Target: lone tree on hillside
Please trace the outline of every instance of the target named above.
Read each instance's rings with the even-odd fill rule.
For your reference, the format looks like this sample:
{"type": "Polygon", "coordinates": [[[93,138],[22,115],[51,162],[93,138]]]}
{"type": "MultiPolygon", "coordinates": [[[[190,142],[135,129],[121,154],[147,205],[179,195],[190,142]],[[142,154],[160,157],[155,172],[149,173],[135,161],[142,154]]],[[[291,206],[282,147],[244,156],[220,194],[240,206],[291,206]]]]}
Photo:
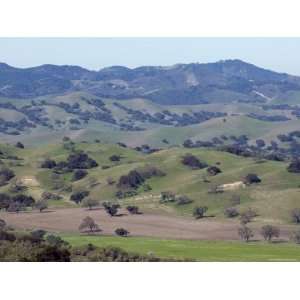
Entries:
{"type": "Polygon", "coordinates": [[[300,222],[300,209],[298,208],[296,208],[292,210],[291,213],[291,217],[293,222],[299,224],[300,222]]]}
{"type": "Polygon", "coordinates": [[[88,229],[90,233],[97,231],[99,231],[99,227],[91,217],[88,216],[84,218],[79,226],[79,231],[81,231],[81,232],[87,229],[88,229]]]}
{"type": "Polygon", "coordinates": [[[257,175],[253,173],[250,173],[246,175],[243,180],[244,183],[247,184],[260,183],[261,181],[261,180],[257,175]]]}
{"type": "Polygon", "coordinates": [[[35,208],[39,210],[41,212],[48,208],[48,204],[46,200],[40,200],[35,203],[35,208]]]}
{"type": "Polygon", "coordinates": [[[95,199],[88,197],[89,198],[85,198],[82,202],[82,206],[85,207],[89,208],[89,210],[92,210],[94,206],[95,207],[99,205],[99,201],[95,199]]]}
{"type": "Polygon", "coordinates": [[[214,176],[222,172],[221,169],[215,166],[211,166],[207,168],[207,172],[210,176],[214,176]]]}
{"type": "Polygon", "coordinates": [[[195,207],[193,211],[193,216],[196,218],[194,219],[199,219],[204,217],[204,215],[208,209],[206,206],[202,206],[204,207],[195,207]]]}
{"type": "Polygon", "coordinates": [[[238,229],[238,234],[241,240],[243,240],[247,242],[248,242],[250,238],[254,236],[253,232],[252,231],[249,227],[243,226],[239,228],[238,229]]]}
{"type": "Polygon", "coordinates": [[[117,228],[115,231],[116,235],[124,237],[127,237],[129,235],[129,231],[125,230],[127,229],[121,228],[117,228]]]}
{"type": "Polygon", "coordinates": [[[261,229],[261,234],[265,240],[271,242],[271,240],[275,237],[277,237],[277,239],[280,235],[280,230],[279,228],[272,225],[264,225],[261,229]]]}
{"type": "Polygon", "coordinates": [[[113,155],[109,157],[110,161],[116,162],[120,161],[121,158],[120,155],[114,155],[116,154],[113,155]]]}

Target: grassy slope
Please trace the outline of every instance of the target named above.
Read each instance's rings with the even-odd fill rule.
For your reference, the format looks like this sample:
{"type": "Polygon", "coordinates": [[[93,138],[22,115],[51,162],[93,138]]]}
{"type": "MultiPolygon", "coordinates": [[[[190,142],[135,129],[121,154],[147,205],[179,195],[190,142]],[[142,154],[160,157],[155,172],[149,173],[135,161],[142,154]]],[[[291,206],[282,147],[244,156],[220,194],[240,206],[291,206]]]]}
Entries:
{"type": "Polygon", "coordinates": [[[300,261],[300,253],[298,245],[290,244],[273,244],[253,242],[249,243],[214,241],[199,241],[165,240],[145,238],[136,238],[130,237],[126,238],[112,237],[74,236],[67,235],[62,237],[74,246],[82,246],[91,243],[99,247],[112,246],[120,247],[128,251],[137,252],[143,254],[153,253],[154,255],[165,258],[186,259],[201,261],[300,261]]]}
{"type": "MultiPolygon", "coordinates": [[[[138,132],[130,132],[120,131],[118,127],[107,123],[94,121],[81,125],[82,129],[73,131],[69,129],[68,122],[61,127],[54,130],[50,130],[46,127],[40,126],[25,135],[17,136],[12,136],[0,134],[1,141],[14,141],[21,140],[27,144],[34,145],[53,143],[58,142],[65,135],[69,136],[78,141],[83,140],[87,140],[91,141],[97,138],[106,142],[113,142],[122,141],[135,146],[144,143],[148,143],[156,147],[161,147],[165,146],[161,141],[165,138],[169,140],[171,144],[181,144],[185,139],[189,138],[207,140],[223,134],[230,135],[232,134],[237,135],[246,134],[252,139],[256,139],[262,137],[268,141],[275,138],[277,134],[286,132],[298,129],[300,120],[293,120],[286,122],[265,122],[245,117],[244,115],[251,112],[259,114],[285,114],[287,111],[263,111],[260,106],[240,103],[228,104],[177,105],[169,106],[158,105],[148,100],[142,99],[121,100],[122,105],[135,109],[151,113],[160,112],[166,109],[179,114],[185,113],[190,113],[201,110],[228,112],[227,123],[223,123],[222,118],[214,119],[195,125],[180,127],[163,126],[158,124],[153,124],[136,122],[136,125],[146,128],[146,131],[138,132]],[[232,117],[231,114],[238,114],[232,117]]],[[[70,104],[79,103],[83,110],[87,110],[94,111],[94,107],[87,104],[82,98],[94,98],[96,97],[87,93],[77,92],[59,96],[48,96],[40,97],[40,100],[45,100],[51,102],[65,102],[70,104]]],[[[59,108],[51,106],[43,106],[46,112],[51,121],[50,124],[55,125],[54,119],[67,120],[71,118],[77,118],[76,115],[70,114],[59,108]]],[[[122,110],[113,105],[114,99],[105,99],[106,107],[110,109],[114,117],[120,122],[126,120],[130,120],[130,115],[128,115],[122,110]]],[[[6,109],[5,114],[0,112],[0,116],[12,121],[24,115],[6,109]]],[[[10,102],[20,107],[26,104],[30,104],[31,100],[21,100],[0,98],[0,102],[10,102]]],[[[291,96],[294,104],[300,101],[295,93],[291,96]]]]}
{"type": "MultiPolygon", "coordinates": [[[[102,201],[114,199],[114,195],[117,190],[115,185],[111,186],[106,183],[106,179],[111,176],[116,182],[120,176],[135,168],[149,164],[156,166],[168,174],[163,177],[154,177],[146,181],[153,189],[149,192],[144,192],[140,187],[138,197],[128,198],[120,201],[122,205],[135,204],[146,210],[154,210],[166,213],[185,215],[191,215],[194,206],[199,205],[209,206],[208,214],[214,215],[219,219],[224,218],[223,213],[224,208],[230,204],[231,195],[236,194],[241,195],[241,203],[237,208],[242,210],[248,207],[255,207],[259,213],[257,220],[261,222],[284,223],[289,223],[289,213],[292,208],[300,207],[299,196],[299,175],[287,172],[285,163],[268,161],[261,164],[252,159],[239,157],[231,154],[209,150],[199,149],[169,148],[147,156],[133,150],[122,148],[116,145],[108,144],[97,144],[77,143],[75,148],[85,151],[99,163],[99,167],[89,170],[89,175],[85,178],[76,182],[71,181],[71,174],[64,175],[65,185],[73,184],[73,191],[84,189],[90,190],[92,196],[102,201]],[[203,178],[207,170],[192,170],[181,164],[181,156],[190,151],[202,160],[213,166],[218,161],[223,173],[213,177],[208,177],[211,183],[204,183],[203,178]],[[209,194],[208,190],[213,186],[238,181],[248,173],[257,173],[263,181],[260,185],[247,187],[236,191],[219,194],[209,194]],[[190,205],[178,206],[173,204],[163,205],[159,203],[160,192],[168,190],[188,196],[195,201],[190,205]],[[121,162],[110,162],[109,157],[113,154],[118,154],[122,157],[121,162]],[[107,165],[111,167],[104,170],[101,167],[107,165]],[[98,185],[92,186],[95,181],[98,185]]],[[[40,183],[40,187],[32,187],[27,191],[38,199],[43,190],[51,190],[54,182],[51,178],[51,171],[39,168],[39,162],[45,158],[50,157],[58,161],[63,160],[68,156],[68,150],[64,149],[60,143],[55,145],[43,146],[33,149],[29,148],[22,150],[9,146],[1,145],[0,150],[23,157],[23,166],[11,167],[15,170],[18,179],[24,176],[35,176],[40,183]]],[[[65,201],[51,203],[60,206],[69,206],[74,204],[68,201],[70,193],[62,191],[65,201]]],[[[0,187],[0,191],[6,191],[8,186],[0,187]]]]}

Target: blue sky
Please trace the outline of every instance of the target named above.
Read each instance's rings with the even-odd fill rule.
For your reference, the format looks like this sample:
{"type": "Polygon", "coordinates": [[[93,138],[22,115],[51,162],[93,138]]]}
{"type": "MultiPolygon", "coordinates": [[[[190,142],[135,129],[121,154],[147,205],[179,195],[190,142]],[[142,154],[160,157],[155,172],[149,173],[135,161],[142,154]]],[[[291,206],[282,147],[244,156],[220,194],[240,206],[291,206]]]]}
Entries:
{"type": "Polygon", "coordinates": [[[57,64],[79,65],[94,70],[113,65],[122,65],[130,67],[135,67],[143,65],[171,65],[176,63],[207,62],[214,62],[223,59],[230,59],[237,58],[272,70],[300,75],[300,38],[0,38],[0,62],[4,62],[17,67],[29,67],[48,63],[57,64]]]}

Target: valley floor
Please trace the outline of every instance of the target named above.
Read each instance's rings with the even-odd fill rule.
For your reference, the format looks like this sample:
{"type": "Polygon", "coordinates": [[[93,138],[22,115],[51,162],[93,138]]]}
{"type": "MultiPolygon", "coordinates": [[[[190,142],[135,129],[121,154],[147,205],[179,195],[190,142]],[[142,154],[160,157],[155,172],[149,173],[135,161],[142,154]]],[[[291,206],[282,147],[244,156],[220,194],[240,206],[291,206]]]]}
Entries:
{"type": "MultiPolygon", "coordinates": [[[[116,228],[125,228],[130,232],[130,236],[137,237],[144,237],[174,239],[193,240],[239,240],[238,229],[240,226],[239,220],[218,220],[208,217],[198,220],[190,218],[150,213],[135,215],[129,215],[124,211],[121,210],[119,216],[111,217],[101,208],[97,209],[89,210],[81,208],[64,208],[50,210],[40,213],[36,211],[30,211],[19,213],[14,213],[0,212],[0,218],[5,220],[9,224],[18,229],[43,229],[51,232],[79,234],[78,227],[84,217],[88,216],[92,217],[102,230],[96,234],[107,236],[113,235],[116,228]]],[[[291,232],[295,230],[296,225],[280,225],[280,239],[287,241],[289,239],[291,232]]],[[[261,240],[260,230],[261,224],[255,222],[249,224],[254,233],[254,240],[261,240]]]]}

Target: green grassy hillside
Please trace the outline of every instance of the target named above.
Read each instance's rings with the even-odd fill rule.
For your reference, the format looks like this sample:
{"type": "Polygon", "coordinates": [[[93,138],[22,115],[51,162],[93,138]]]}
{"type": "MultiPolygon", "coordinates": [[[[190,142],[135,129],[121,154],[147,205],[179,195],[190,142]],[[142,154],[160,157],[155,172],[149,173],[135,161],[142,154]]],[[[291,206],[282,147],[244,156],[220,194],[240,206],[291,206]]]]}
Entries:
{"type": "Polygon", "coordinates": [[[8,192],[11,184],[17,180],[35,179],[37,183],[33,185],[29,184],[26,192],[38,200],[44,191],[50,191],[58,193],[63,196],[63,200],[51,201],[50,205],[57,207],[63,207],[76,206],[69,199],[72,192],[83,190],[89,190],[91,197],[104,201],[108,200],[119,201],[122,205],[135,204],[145,211],[155,211],[168,214],[174,214],[191,216],[194,206],[204,205],[208,207],[208,214],[220,219],[224,218],[223,209],[230,206],[232,195],[239,195],[242,201],[236,208],[241,211],[249,207],[255,208],[260,215],[255,219],[259,222],[290,223],[290,210],[300,206],[299,195],[299,187],[300,175],[289,173],[286,169],[287,163],[271,161],[258,161],[252,158],[246,158],[223,152],[210,150],[196,149],[187,149],[179,147],[172,147],[150,154],[145,154],[129,148],[124,148],[114,144],[84,143],[75,143],[75,149],[83,151],[96,160],[99,166],[88,170],[88,175],[84,178],[75,182],[71,180],[72,173],[61,174],[59,178],[54,179],[52,169],[40,169],[40,164],[46,157],[58,161],[64,161],[71,152],[62,143],[32,148],[19,149],[13,146],[0,144],[0,150],[6,155],[16,155],[22,160],[2,159],[2,164],[14,170],[16,178],[12,179],[9,184],[0,187],[0,192],[8,192]],[[117,183],[121,175],[125,175],[132,170],[146,165],[155,166],[167,175],[160,177],[153,177],[145,181],[152,189],[145,192],[142,186],[137,189],[137,196],[117,200],[115,194],[119,190],[115,184],[111,185],[106,182],[109,177],[117,183]],[[249,173],[256,173],[263,181],[259,184],[253,185],[222,193],[207,193],[211,188],[219,185],[240,181],[249,173]],[[209,165],[218,165],[223,172],[215,176],[208,176],[206,169],[193,170],[181,163],[182,156],[187,153],[191,153],[209,165]],[[190,204],[184,205],[171,204],[161,204],[159,200],[161,191],[171,191],[178,195],[186,195],[194,201],[190,204]],[[119,162],[112,162],[109,158],[112,154],[120,155],[121,159],[119,162]],[[61,183],[59,188],[54,184],[58,179],[61,183]],[[204,182],[204,176],[210,182],[204,182]]]}
{"type": "MultiPolygon", "coordinates": [[[[45,96],[32,99],[14,99],[0,98],[0,104],[10,103],[16,106],[17,110],[1,107],[0,118],[6,121],[15,122],[28,117],[21,109],[27,106],[34,108],[38,103],[38,108],[43,110],[39,117],[47,118],[48,127],[37,123],[35,128],[28,128],[19,135],[11,135],[0,132],[1,141],[14,142],[20,140],[28,145],[37,146],[41,144],[57,143],[66,135],[77,141],[87,140],[92,141],[97,138],[107,143],[124,142],[132,146],[136,146],[147,143],[154,147],[166,147],[162,139],[167,139],[171,145],[181,145],[186,138],[207,140],[224,135],[240,135],[245,134],[253,141],[258,138],[262,138],[269,142],[279,134],[286,133],[298,129],[300,121],[287,110],[263,110],[264,103],[230,103],[187,105],[160,105],[149,100],[140,98],[127,100],[102,99],[105,108],[115,120],[115,124],[99,120],[91,119],[87,122],[82,121],[76,112],[68,111],[58,105],[62,103],[69,105],[79,105],[81,112],[88,112],[93,113],[97,111],[104,112],[88,102],[100,98],[85,92],[74,92],[58,96],[45,96]],[[218,117],[195,124],[182,126],[173,126],[152,122],[134,119],[132,115],[113,103],[120,103],[125,109],[129,109],[153,116],[158,113],[168,111],[179,116],[186,114],[191,116],[198,111],[227,113],[226,122],[223,122],[223,117],[218,117]],[[249,113],[266,116],[280,115],[290,117],[288,121],[277,122],[263,121],[247,117],[249,113]],[[142,131],[121,129],[120,124],[132,125],[145,129],[142,131]],[[74,126],[70,125],[70,120],[79,120],[81,124],[74,126]],[[59,120],[63,123],[58,124],[59,120]]],[[[295,105],[299,103],[298,93],[291,93],[291,102],[285,102],[295,105]]],[[[285,103],[278,100],[274,100],[268,104],[280,104],[285,103]]]]}

